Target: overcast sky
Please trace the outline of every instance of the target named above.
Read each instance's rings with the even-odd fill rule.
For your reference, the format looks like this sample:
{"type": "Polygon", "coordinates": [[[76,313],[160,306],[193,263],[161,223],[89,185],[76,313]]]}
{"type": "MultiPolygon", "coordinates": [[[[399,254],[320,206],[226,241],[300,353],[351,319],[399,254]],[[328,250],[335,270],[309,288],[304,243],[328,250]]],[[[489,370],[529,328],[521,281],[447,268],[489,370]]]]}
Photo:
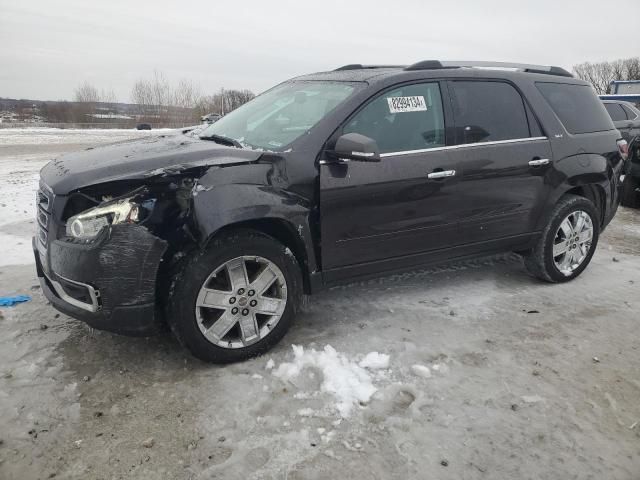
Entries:
{"type": "Polygon", "coordinates": [[[221,88],[246,88],[259,92],[291,76],[334,68],[345,63],[412,63],[422,59],[511,61],[559,65],[569,69],[578,62],[608,60],[640,55],[640,35],[637,22],[640,17],[640,0],[622,0],[610,3],[590,0],[458,0],[454,1],[398,0],[379,2],[372,0],[238,0],[234,1],[198,0],[166,1],[154,0],[0,0],[0,97],[43,99],[72,99],[75,87],[86,79],[100,89],[113,89],[119,101],[129,101],[131,88],[136,79],[150,76],[156,68],[172,81],[187,77],[197,83],[204,92],[215,92],[221,88]]]}

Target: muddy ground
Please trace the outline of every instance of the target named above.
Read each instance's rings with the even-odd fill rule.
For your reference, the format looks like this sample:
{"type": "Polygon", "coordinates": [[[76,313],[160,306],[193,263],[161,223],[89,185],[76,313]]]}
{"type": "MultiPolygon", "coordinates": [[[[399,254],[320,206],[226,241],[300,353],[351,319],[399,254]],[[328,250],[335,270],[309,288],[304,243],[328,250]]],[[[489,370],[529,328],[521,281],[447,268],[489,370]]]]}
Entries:
{"type": "MultiPolygon", "coordinates": [[[[147,339],[123,337],[93,330],[51,309],[40,292],[32,264],[0,266],[0,295],[19,293],[32,295],[32,301],[0,311],[0,479],[62,478],[67,479],[338,479],[640,479],[640,212],[622,209],[603,236],[593,262],[583,275],[569,284],[549,285],[528,277],[518,256],[506,255],[448,265],[334,289],[313,297],[285,339],[267,356],[225,367],[206,365],[190,357],[169,334],[147,339]],[[294,382],[284,382],[265,369],[270,358],[277,366],[292,359],[292,344],[320,350],[327,344],[355,361],[372,350],[390,355],[390,367],[371,376],[378,391],[369,404],[358,406],[348,418],[338,416],[331,396],[320,391],[321,372],[310,371],[294,382]],[[415,374],[415,363],[432,369],[429,379],[415,374]]],[[[34,174],[50,153],[83,146],[75,136],[65,147],[22,144],[0,146],[4,180],[23,179],[25,189],[35,188],[34,174]]],[[[25,213],[24,218],[0,227],[8,239],[28,239],[31,217],[25,213]]],[[[0,191],[0,205],[13,205],[0,191]]]]}

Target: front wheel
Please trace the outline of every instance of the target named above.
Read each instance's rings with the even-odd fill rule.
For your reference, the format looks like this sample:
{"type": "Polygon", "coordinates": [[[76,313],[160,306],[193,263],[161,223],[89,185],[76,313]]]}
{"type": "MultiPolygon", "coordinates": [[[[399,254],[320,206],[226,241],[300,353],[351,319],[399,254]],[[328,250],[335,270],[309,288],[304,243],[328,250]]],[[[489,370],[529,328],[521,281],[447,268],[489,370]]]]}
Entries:
{"type": "Polygon", "coordinates": [[[199,359],[214,363],[228,363],[242,360],[265,353],[282,338],[288,329],[298,309],[302,293],[301,275],[297,261],[284,246],[272,238],[253,231],[242,231],[215,239],[207,250],[197,253],[190,258],[174,279],[168,310],[168,322],[179,340],[199,359]]]}
{"type": "Polygon", "coordinates": [[[590,262],[596,248],[599,236],[599,226],[597,210],[591,201],[583,197],[572,195],[567,195],[560,200],[549,217],[549,221],[535,247],[524,256],[526,269],[533,275],[545,281],[556,283],[572,280],[582,273],[590,262]]]}

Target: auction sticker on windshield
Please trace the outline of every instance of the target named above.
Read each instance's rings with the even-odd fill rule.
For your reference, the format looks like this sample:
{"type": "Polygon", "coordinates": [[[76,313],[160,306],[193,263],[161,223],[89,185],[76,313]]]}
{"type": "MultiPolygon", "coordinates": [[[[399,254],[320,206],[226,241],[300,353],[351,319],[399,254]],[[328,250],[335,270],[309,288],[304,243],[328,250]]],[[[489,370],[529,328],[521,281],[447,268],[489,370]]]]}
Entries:
{"type": "Polygon", "coordinates": [[[417,111],[426,111],[427,107],[424,96],[409,96],[405,97],[387,97],[390,113],[416,112],[417,111]]]}

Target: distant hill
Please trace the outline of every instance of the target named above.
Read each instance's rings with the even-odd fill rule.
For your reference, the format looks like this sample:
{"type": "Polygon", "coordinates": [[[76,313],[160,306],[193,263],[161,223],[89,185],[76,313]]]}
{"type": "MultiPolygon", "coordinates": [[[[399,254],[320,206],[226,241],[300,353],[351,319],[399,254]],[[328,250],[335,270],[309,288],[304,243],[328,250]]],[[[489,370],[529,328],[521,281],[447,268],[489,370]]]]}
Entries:
{"type": "Polygon", "coordinates": [[[195,109],[150,105],[141,105],[125,103],[96,102],[92,103],[68,101],[45,101],[37,100],[4,98],[0,97],[0,127],[7,127],[28,125],[69,124],[75,127],[119,127],[124,128],[133,127],[139,123],[150,123],[155,127],[177,127],[199,123],[199,115],[195,109]]]}

